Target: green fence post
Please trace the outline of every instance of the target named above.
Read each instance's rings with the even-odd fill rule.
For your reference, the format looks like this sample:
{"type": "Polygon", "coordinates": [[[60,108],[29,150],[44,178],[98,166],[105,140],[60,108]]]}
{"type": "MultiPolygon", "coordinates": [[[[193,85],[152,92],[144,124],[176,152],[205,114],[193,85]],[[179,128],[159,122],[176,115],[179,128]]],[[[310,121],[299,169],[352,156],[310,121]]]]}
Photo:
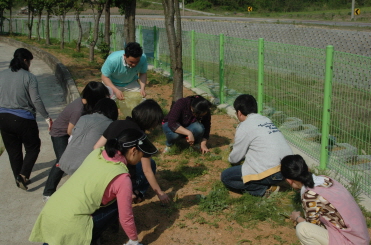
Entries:
{"type": "Polygon", "coordinates": [[[15,33],[18,34],[18,27],[17,29],[18,24],[18,20],[16,20],[15,23],[15,33]]]}
{"type": "Polygon", "coordinates": [[[225,99],[224,92],[224,34],[220,34],[220,40],[219,65],[219,93],[220,103],[223,104],[225,99]]]}
{"type": "Polygon", "coordinates": [[[57,40],[59,37],[59,40],[63,39],[61,37],[61,21],[58,21],[58,35],[57,40]]]}
{"type": "Polygon", "coordinates": [[[263,38],[259,38],[258,52],[258,96],[257,100],[258,108],[258,113],[262,114],[263,106],[263,101],[264,81],[264,40],[263,38]]]}
{"type": "Polygon", "coordinates": [[[192,88],[195,88],[195,32],[193,29],[191,32],[191,72],[192,76],[191,80],[192,88]]]}
{"type": "Polygon", "coordinates": [[[326,169],[328,161],[329,141],[329,131],[330,125],[331,105],[332,87],[333,69],[333,59],[334,49],[332,45],[328,45],[326,48],[326,63],[325,80],[323,109],[322,122],[321,142],[320,165],[320,169],[326,169]]]}
{"type": "Polygon", "coordinates": [[[44,40],[45,38],[45,25],[44,27],[45,23],[43,19],[41,22],[42,26],[42,36],[44,40]]]}
{"type": "Polygon", "coordinates": [[[53,21],[49,20],[49,38],[52,38],[52,22],[53,21]]]}
{"type": "Polygon", "coordinates": [[[139,25],[139,42],[140,46],[144,47],[143,46],[143,36],[142,29],[142,25],[139,25]]]}
{"type": "Polygon", "coordinates": [[[68,42],[71,43],[71,35],[70,22],[71,21],[67,20],[67,24],[68,34],[68,42]]]}
{"type": "Polygon", "coordinates": [[[116,49],[116,24],[114,23],[112,24],[111,25],[112,32],[113,38],[113,50],[115,53],[116,49]]]}
{"type": "Polygon", "coordinates": [[[21,29],[21,35],[25,34],[24,33],[24,19],[22,19],[22,20],[21,24],[22,22],[21,29]]]}
{"type": "Polygon", "coordinates": [[[157,68],[158,66],[158,58],[157,43],[157,27],[155,26],[153,27],[154,45],[154,68],[157,68]]]}

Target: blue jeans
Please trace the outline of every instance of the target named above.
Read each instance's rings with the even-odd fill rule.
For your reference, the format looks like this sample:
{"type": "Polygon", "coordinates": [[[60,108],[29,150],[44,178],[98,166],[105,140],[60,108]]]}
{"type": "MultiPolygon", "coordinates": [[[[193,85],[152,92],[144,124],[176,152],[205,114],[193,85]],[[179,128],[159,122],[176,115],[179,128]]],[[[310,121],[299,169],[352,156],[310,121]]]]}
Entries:
{"type": "MultiPolygon", "coordinates": [[[[57,164],[53,164],[48,176],[43,193],[44,196],[50,196],[55,192],[58,185],[64,173],[60,168],[55,165],[57,164]]],[[[68,141],[69,135],[64,135],[66,136],[56,137],[51,137],[55,154],[56,156],[56,163],[58,163],[68,144],[68,141]]]]}
{"type": "MultiPolygon", "coordinates": [[[[166,144],[167,146],[171,146],[179,140],[179,139],[184,138],[187,136],[173,132],[169,127],[167,122],[162,125],[163,131],[165,133],[166,139],[166,144]]],[[[195,122],[186,127],[185,128],[192,132],[193,135],[195,139],[195,143],[200,143],[202,140],[204,133],[205,129],[203,125],[202,124],[198,122],[195,122]]]]}
{"type": "Polygon", "coordinates": [[[244,193],[247,192],[252,195],[257,196],[263,196],[268,188],[273,185],[276,185],[284,179],[280,171],[267,177],[263,179],[254,181],[250,181],[246,183],[243,183],[242,178],[242,165],[237,165],[239,166],[234,166],[223,171],[221,175],[221,180],[225,186],[233,191],[240,192],[244,193]]]}
{"type": "MultiPolygon", "coordinates": [[[[141,161],[139,163],[135,165],[136,171],[135,175],[136,175],[134,180],[133,181],[133,191],[137,190],[143,194],[144,195],[147,190],[148,189],[150,184],[149,183],[144,174],[141,161]]],[[[156,173],[156,164],[154,160],[152,158],[151,161],[151,168],[154,174],[156,173]]]]}
{"type": "MultiPolygon", "coordinates": [[[[116,220],[117,220],[119,216],[118,211],[117,201],[116,201],[111,204],[107,206],[103,207],[102,207],[97,210],[92,214],[93,222],[92,240],[91,244],[95,243],[97,240],[101,235],[108,227],[108,226],[116,220]]],[[[47,243],[43,243],[43,245],[48,245],[47,243]]]]}

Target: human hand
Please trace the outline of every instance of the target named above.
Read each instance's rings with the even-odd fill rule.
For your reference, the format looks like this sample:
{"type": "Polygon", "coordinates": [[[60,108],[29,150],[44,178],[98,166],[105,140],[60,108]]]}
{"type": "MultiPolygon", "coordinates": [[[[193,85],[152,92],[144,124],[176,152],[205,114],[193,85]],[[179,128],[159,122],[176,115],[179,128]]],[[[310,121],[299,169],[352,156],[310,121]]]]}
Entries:
{"type": "Polygon", "coordinates": [[[300,211],[293,211],[289,217],[291,220],[296,221],[297,221],[297,218],[300,217],[300,211]]]}
{"type": "Polygon", "coordinates": [[[124,100],[124,97],[123,92],[118,89],[115,89],[114,91],[115,95],[118,100],[124,100]]]}
{"type": "Polygon", "coordinates": [[[170,199],[166,193],[162,192],[158,193],[157,195],[160,201],[164,204],[166,204],[170,202],[170,199]]]}
{"type": "Polygon", "coordinates": [[[146,97],[146,93],[144,89],[141,89],[140,92],[143,98],[145,98],[146,97]]]}
{"type": "Polygon", "coordinates": [[[202,141],[200,145],[202,154],[204,154],[210,152],[210,151],[207,146],[206,143],[206,141],[202,141]]]}
{"type": "Polygon", "coordinates": [[[48,126],[48,131],[52,131],[51,130],[53,123],[53,122],[52,118],[48,118],[44,120],[47,122],[48,126]]]}
{"type": "Polygon", "coordinates": [[[186,138],[186,141],[191,145],[193,145],[195,140],[192,132],[189,132],[189,133],[186,138]]]}
{"type": "Polygon", "coordinates": [[[140,243],[139,243],[138,239],[137,241],[134,241],[130,239],[129,240],[126,244],[122,244],[125,245],[144,245],[140,243]]]}

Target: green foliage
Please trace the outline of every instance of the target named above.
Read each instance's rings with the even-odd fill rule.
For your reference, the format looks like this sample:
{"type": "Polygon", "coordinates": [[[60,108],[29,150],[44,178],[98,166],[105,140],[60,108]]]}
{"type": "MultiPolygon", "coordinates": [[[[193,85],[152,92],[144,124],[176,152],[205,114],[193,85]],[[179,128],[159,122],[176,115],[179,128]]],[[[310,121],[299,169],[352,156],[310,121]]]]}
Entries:
{"type": "Polygon", "coordinates": [[[209,214],[217,214],[222,212],[223,210],[228,208],[229,198],[229,193],[225,186],[220,182],[216,182],[212,188],[211,192],[203,199],[201,199],[199,207],[201,211],[207,212],[209,214]]]}
{"type": "Polygon", "coordinates": [[[209,2],[204,0],[196,0],[196,1],[186,6],[189,8],[195,9],[203,11],[211,8],[212,6],[213,5],[209,2]]]}
{"type": "Polygon", "coordinates": [[[101,55],[101,57],[104,61],[109,55],[110,50],[110,46],[105,42],[104,41],[100,42],[97,46],[97,47],[100,51],[101,55]]]}
{"type": "Polygon", "coordinates": [[[77,53],[73,53],[72,56],[74,58],[83,58],[86,56],[84,54],[80,52],[75,52],[77,53]]]}

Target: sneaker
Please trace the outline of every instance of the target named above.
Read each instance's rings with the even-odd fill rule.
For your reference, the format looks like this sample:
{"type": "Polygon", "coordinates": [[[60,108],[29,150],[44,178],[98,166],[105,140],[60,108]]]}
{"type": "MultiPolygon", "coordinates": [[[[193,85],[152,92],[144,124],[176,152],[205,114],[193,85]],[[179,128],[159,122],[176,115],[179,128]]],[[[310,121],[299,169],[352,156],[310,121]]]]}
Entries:
{"type": "Polygon", "coordinates": [[[43,202],[45,203],[49,200],[50,196],[43,196],[43,202]]]}
{"type": "Polygon", "coordinates": [[[278,192],[280,188],[279,186],[271,186],[271,187],[267,189],[263,197],[268,198],[273,196],[278,193],[278,192]]]}
{"type": "Polygon", "coordinates": [[[163,151],[163,153],[168,153],[171,149],[172,148],[168,146],[167,145],[163,151]]]}

